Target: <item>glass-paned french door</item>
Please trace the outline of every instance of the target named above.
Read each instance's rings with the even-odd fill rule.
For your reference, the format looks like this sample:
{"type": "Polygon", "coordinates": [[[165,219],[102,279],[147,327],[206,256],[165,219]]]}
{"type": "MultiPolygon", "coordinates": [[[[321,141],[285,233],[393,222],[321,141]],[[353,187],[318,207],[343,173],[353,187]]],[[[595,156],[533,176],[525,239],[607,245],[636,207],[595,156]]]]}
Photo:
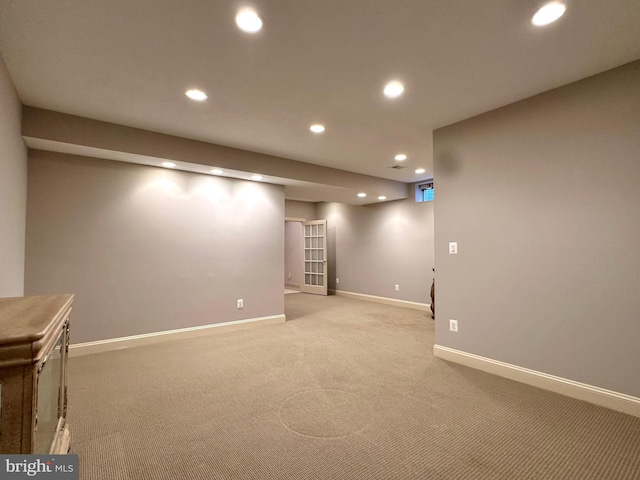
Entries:
{"type": "Polygon", "coordinates": [[[301,287],[301,292],[323,295],[327,295],[327,255],[326,220],[317,220],[313,221],[304,222],[304,281],[301,287]]]}

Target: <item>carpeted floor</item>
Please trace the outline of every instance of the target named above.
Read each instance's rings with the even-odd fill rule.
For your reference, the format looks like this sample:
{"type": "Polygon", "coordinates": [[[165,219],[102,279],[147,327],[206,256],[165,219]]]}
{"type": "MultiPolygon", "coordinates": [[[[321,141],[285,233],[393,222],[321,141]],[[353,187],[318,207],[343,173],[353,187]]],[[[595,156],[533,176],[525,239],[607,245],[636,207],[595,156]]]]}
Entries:
{"type": "Polygon", "coordinates": [[[640,479],[640,419],[432,358],[434,323],[424,312],[332,296],[322,297],[301,294],[285,296],[288,323],[70,359],[69,416],[72,434],[72,452],[80,455],[80,480],[278,479],[640,479]]]}

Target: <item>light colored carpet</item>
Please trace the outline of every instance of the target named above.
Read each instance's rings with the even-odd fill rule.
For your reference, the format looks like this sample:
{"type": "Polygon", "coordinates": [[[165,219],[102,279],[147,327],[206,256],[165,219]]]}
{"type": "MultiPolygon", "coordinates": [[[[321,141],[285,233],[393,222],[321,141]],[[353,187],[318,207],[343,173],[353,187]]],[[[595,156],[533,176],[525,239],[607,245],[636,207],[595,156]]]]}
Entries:
{"type": "Polygon", "coordinates": [[[436,359],[432,355],[434,324],[425,312],[331,296],[300,295],[285,296],[287,323],[193,339],[70,359],[69,416],[72,434],[72,453],[78,453],[82,480],[319,479],[640,479],[640,419],[436,359]]]}

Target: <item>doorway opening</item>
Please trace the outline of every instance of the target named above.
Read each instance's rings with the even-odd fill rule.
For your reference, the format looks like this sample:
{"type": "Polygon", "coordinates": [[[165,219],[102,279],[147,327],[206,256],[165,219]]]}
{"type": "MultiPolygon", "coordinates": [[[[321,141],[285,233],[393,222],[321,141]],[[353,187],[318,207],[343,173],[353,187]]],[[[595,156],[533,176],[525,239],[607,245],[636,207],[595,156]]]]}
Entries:
{"type": "Polygon", "coordinates": [[[284,294],[300,293],[300,289],[303,279],[303,268],[304,242],[303,238],[304,232],[303,224],[306,219],[290,218],[285,218],[285,257],[284,280],[284,294]]]}

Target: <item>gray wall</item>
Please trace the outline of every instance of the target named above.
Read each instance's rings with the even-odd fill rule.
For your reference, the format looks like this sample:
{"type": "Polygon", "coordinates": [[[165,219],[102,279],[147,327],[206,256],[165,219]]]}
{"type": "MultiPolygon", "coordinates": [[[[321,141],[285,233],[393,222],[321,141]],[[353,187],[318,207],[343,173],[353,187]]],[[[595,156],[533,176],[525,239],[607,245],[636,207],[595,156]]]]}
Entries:
{"type": "Polygon", "coordinates": [[[284,313],[283,294],[284,187],[88,158],[30,150],[26,255],[26,290],[29,294],[63,292],[76,293],[72,339],[76,343],[284,313]],[[244,298],[244,310],[236,310],[236,298],[244,298]]]}
{"type": "Polygon", "coordinates": [[[285,284],[291,286],[298,287],[302,284],[303,261],[303,224],[300,222],[293,222],[287,221],[285,224],[285,284]]]}
{"type": "Polygon", "coordinates": [[[27,190],[27,151],[21,135],[21,116],[22,106],[2,58],[0,57],[0,243],[0,297],[22,296],[24,284],[25,233],[27,190]]]}
{"type": "Polygon", "coordinates": [[[285,216],[289,218],[302,218],[308,221],[316,219],[316,203],[297,201],[289,200],[285,200],[285,216]]]}
{"type": "Polygon", "coordinates": [[[429,293],[432,279],[433,255],[433,202],[416,203],[414,199],[414,186],[410,185],[409,199],[364,206],[353,206],[335,203],[318,203],[318,219],[327,219],[329,288],[345,291],[430,304],[429,293]],[[401,291],[394,291],[394,284],[399,284],[401,291]],[[341,280],[336,286],[336,277],[341,280]]]}
{"type": "Polygon", "coordinates": [[[504,362],[640,397],[640,346],[640,212],[640,61],[433,132],[434,142],[437,213],[435,227],[437,283],[437,306],[436,343],[504,362]],[[459,320],[459,334],[448,332],[448,318],[459,320]],[[459,255],[447,255],[449,241],[458,241],[459,255]]]}

